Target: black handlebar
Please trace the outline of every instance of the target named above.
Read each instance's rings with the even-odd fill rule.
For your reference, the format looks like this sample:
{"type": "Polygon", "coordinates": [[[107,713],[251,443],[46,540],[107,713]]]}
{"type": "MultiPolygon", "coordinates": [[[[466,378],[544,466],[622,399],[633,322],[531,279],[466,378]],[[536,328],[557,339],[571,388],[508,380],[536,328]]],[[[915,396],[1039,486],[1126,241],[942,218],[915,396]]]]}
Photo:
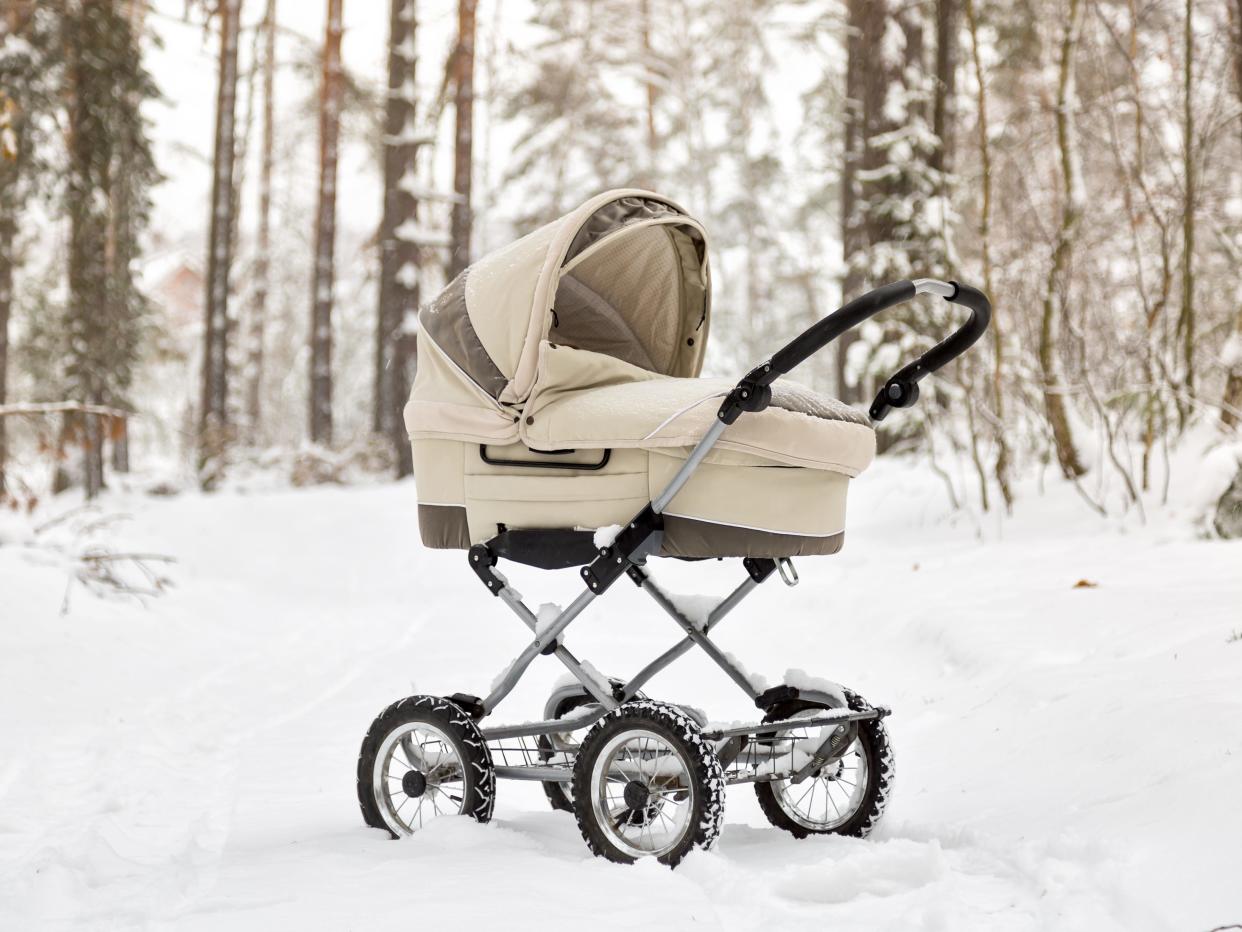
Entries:
{"type": "MultiPolygon", "coordinates": [[[[743,411],[762,411],[771,400],[771,384],[844,333],[886,309],[914,297],[918,291],[912,281],[904,280],[879,287],[855,299],[813,325],[744,377],[726,398],[717,416],[724,424],[732,424],[743,411]]],[[[911,407],[918,399],[918,382],[967,350],[981,337],[990,322],[991,306],[987,296],[973,287],[952,282],[953,293],[944,300],[970,308],[971,316],[961,328],[888,379],[869,410],[872,420],[881,422],[891,409],[911,407]]]]}

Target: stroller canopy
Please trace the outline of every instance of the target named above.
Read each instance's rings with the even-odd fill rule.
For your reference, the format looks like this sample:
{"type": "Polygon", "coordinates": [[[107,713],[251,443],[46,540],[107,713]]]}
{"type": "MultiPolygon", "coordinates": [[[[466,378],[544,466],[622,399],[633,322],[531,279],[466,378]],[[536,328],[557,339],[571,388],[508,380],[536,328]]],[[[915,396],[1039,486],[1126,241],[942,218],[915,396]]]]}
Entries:
{"type": "Polygon", "coordinates": [[[462,407],[476,408],[470,420],[480,435],[493,435],[502,426],[496,415],[504,411],[503,423],[512,425],[514,409],[520,409],[535,385],[541,345],[546,342],[599,353],[659,375],[696,378],[701,368],[709,323],[710,287],[705,234],[701,225],[670,200],[645,190],[623,189],[600,194],[569,213],[471,265],[419,314],[422,334],[444,358],[419,377],[465,381],[454,390],[433,392],[463,415],[462,407]]]}

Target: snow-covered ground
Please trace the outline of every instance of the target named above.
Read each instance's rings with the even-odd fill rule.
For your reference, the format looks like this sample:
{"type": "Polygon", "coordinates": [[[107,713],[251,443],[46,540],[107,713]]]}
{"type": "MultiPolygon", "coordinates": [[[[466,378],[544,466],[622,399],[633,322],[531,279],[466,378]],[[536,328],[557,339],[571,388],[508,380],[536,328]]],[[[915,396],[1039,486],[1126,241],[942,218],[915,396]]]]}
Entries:
{"type": "MultiPolygon", "coordinates": [[[[64,616],[64,558],[11,540],[0,549],[0,929],[362,929],[458,928],[791,929],[1203,929],[1242,919],[1242,544],[1200,540],[1184,507],[1153,511],[1148,524],[1101,521],[1064,488],[1025,488],[1015,517],[1004,522],[949,511],[940,480],[907,461],[882,461],[855,485],[846,550],[834,558],[802,561],[798,589],[772,580],[718,630],[721,643],[773,681],[789,666],[841,680],[894,710],[889,722],[897,753],[897,789],[885,823],[872,839],[793,839],[766,824],[748,787],[731,788],[721,843],[671,872],[651,862],[626,869],[590,858],[570,815],[548,811],[537,786],[502,781],[493,824],[444,819],[404,843],[362,827],[353,794],[356,750],[371,717],[390,701],[411,692],[481,691],[524,643],[524,629],[481,589],[460,554],[423,551],[418,545],[412,484],[107,499],[102,510],[130,512],[132,521],[108,531],[119,547],[176,555],[173,591],[142,606],[73,591],[64,616]]],[[[609,673],[630,673],[679,634],[633,586],[620,585],[569,630],[568,644],[609,673]]],[[[705,660],[692,653],[650,684],[652,696],[697,704],[718,720],[750,718],[747,700],[705,660]]],[[[738,566],[663,562],[653,572],[678,592],[724,590],[738,579],[738,566]]],[[[510,721],[536,717],[560,666],[542,658],[501,710],[510,721]]],[[[572,598],[573,576],[509,573],[533,604],[572,598]]]]}

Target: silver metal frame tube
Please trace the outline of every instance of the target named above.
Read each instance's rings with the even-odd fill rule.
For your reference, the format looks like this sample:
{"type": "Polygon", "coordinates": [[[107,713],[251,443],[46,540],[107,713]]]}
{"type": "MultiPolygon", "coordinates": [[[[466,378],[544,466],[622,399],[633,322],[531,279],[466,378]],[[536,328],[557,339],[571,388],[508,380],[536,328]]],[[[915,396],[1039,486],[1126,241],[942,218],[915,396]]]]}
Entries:
{"type": "Polygon", "coordinates": [[[717,419],[692,450],[686,461],[657,498],[652,501],[652,508],[655,513],[662,514],[664,510],[688,480],[725,430],[727,425],[717,419]]]}
{"type": "MultiPolygon", "coordinates": [[[[482,702],[484,716],[493,710],[509,693],[535,658],[541,654],[585,608],[596,596],[589,589],[583,591],[557,618],[545,631],[536,634],[535,640],[524,649],[502,674],[492,691],[482,702]]],[[[578,665],[569,669],[594,696],[596,691],[578,665]]],[[[506,603],[513,607],[516,600],[519,605],[521,600],[505,598],[506,603]]],[[[517,612],[523,620],[528,620],[521,612],[517,612]]],[[[530,610],[522,606],[528,615],[530,610]]]]}
{"type": "Polygon", "coordinates": [[[653,599],[668,614],[682,627],[689,639],[700,646],[717,665],[752,699],[757,698],[760,693],[745,674],[690,620],[684,616],[668,598],[650,579],[643,579],[642,587],[653,599]]]}
{"type": "Polygon", "coordinates": [[[934,294],[947,299],[952,298],[956,291],[956,287],[949,283],[934,279],[916,279],[912,281],[916,294],[934,294]]]}
{"type": "MultiPolygon", "coordinates": [[[[648,664],[626,683],[624,690],[625,699],[630,700],[653,677],[691,649],[696,642],[691,637],[687,636],[648,664]]],[[[704,633],[708,632],[748,595],[758,584],[754,579],[749,577],[717,605],[709,614],[704,633]]]]}

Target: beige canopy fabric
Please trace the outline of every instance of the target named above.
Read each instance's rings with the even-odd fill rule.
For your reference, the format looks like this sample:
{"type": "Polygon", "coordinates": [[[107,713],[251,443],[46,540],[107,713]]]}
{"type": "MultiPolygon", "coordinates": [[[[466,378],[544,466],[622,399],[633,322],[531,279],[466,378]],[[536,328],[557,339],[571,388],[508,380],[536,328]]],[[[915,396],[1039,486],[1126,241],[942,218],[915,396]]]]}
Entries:
{"type": "Polygon", "coordinates": [[[535,386],[540,345],[547,341],[610,354],[629,363],[666,376],[693,378],[700,371],[710,316],[710,286],[706,233],[676,202],[640,189],[619,189],[598,195],[568,214],[475,262],[420,312],[420,366],[406,417],[411,436],[491,440],[516,437],[516,419],[535,386]]]}
{"type": "MultiPolygon", "coordinates": [[[[672,201],[643,190],[619,190],[599,195],[562,218],[473,264],[420,313],[419,365],[405,416],[412,443],[422,541],[432,547],[467,548],[507,529],[596,528],[628,520],[667,487],[695,445],[708,431],[733,380],[699,378],[710,322],[710,279],[706,237],[701,226],[672,201]]],[[[874,458],[875,437],[863,414],[831,399],[778,379],[769,407],[730,424],[667,508],[662,554],[694,558],[737,556],[792,556],[835,553],[843,542],[847,485],[874,458]]]]}

